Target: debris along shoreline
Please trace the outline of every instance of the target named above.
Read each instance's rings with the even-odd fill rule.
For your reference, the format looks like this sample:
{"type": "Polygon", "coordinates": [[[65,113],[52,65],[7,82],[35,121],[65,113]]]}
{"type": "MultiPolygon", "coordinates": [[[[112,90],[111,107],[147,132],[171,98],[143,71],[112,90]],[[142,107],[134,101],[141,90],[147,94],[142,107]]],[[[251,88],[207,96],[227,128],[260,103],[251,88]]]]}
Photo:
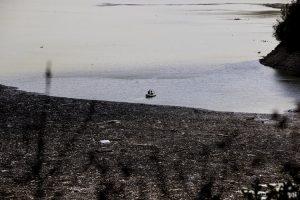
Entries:
{"type": "Polygon", "coordinates": [[[290,117],[286,126],[280,126],[280,116],[273,120],[271,115],[216,112],[190,108],[122,103],[52,97],[20,91],[10,87],[0,86],[0,195],[4,199],[60,198],[65,199],[188,199],[216,197],[234,199],[243,199],[241,189],[250,185],[258,177],[262,183],[281,182],[292,177],[283,168],[289,163],[299,165],[299,137],[297,125],[297,117],[290,117]]]}

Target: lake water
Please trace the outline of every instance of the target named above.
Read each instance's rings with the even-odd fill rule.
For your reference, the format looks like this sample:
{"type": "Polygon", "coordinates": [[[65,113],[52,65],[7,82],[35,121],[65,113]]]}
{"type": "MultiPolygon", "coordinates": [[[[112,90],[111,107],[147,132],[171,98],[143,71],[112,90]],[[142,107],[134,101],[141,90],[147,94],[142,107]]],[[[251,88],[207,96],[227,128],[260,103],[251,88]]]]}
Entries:
{"type": "Polygon", "coordinates": [[[1,0],[0,5],[0,83],[18,87],[23,90],[44,93],[44,79],[45,63],[50,60],[53,64],[52,68],[54,75],[52,82],[51,95],[79,98],[170,105],[195,107],[223,111],[270,113],[274,110],[283,111],[293,108],[300,96],[300,82],[297,78],[281,75],[272,69],[259,64],[258,59],[272,50],[278,44],[272,36],[273,26],[279,16],[279,9],[263,5],[275,3],[287,3],[287,0],[231,0],[227,1],[221,0],[130,0],[126,1],[106,0],[1,0]],[[150,88],[156,91],[158,97],[151,99],[145,99],[145,93],[150,88]]]}

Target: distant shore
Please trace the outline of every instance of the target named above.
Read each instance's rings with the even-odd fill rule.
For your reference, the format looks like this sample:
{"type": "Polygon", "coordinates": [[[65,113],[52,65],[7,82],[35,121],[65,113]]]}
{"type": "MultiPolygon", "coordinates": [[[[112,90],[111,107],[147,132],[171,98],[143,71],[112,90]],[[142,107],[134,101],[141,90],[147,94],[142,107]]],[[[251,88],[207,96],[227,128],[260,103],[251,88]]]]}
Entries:
{"type": "Polygon", "coordinates": [[[280,3],[267,3],[262,5],[264,5],[264,6],[273,8],[277,9],[281,9],[282,8],[286,5],[288,4],[280,3]]]}
{"type": "Polygon", "coordinates": [[[213,195],[221,195],[222,199],[226,197],[230,199],[242,199],[240,189],[244,186],[249,186],[254,179],[259,178],[263,183],[280,182],[289,176],[283,172],[283,166],[287,163],[299,163],[299,157],[295,156],[299,147],[298,136],[295,132],[297,128],[297,118],[290,116],[286,125],[279,124],[283,116],[278,116],[278,121],[271,119],[272,115],[219,112],[190,108],[136,104],[52,97],[20,91],[6,86],[0,86],[0,182],[0,196],[6,199],[56,198],[73,199],[193,199],[202,195],[207,195],[206,188],[211,188],[213,195]]]}

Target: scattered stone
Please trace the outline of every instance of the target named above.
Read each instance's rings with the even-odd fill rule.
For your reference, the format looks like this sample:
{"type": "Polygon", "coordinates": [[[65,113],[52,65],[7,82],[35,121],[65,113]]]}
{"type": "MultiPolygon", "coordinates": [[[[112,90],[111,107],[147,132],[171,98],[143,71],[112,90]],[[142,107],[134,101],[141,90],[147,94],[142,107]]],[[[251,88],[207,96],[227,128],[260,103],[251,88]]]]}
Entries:
{"type": "Polygon", "coordinates": [[[1,150],[0,154],[1,190],[11,192],[11,196],[16,199],[27,199],[28,195],[36,193],[38,183],[41,183],[41,189],[46,198],[55,195],[63,199],[94,199],[105,196],[111,199],[122,199],[131,192],[133,198],[137,193],[143,199],[150,197],[157,199],[161,197],[176,199],[195,199],[210,178],[215,183],[211,184],[213,190],[217,195],[219,186],[224,187],[221,199],[241,199],[242,194],[236,193],[243,185],[249,185],[249,177],[262,175],[262,181],[271,183],[283,180],[280,171],[282,167],[278,161],[300,160],[295,155],[299,143],[292,137],[287,137],[286,133],[291,132],[296,125],[294,119],[290,119],[288,129],[280,129],[261,123],[253,121],[256,116],[265,119],[270,119],[271,115],[229,113],[201,110],[195,114],[195,110],[190,108],[95,101],[93,108],[90,100],[85,100],[51,97],[44,113],[44,96],[24,92],[9,88],[0,93],[0,103],[2,124],[0,122],[0,142],[1,150]],[[254,170],[251,162],[258,156],[266,158],[263,165],[258,165],[254,170]],[[220,150],[215,144],[219,141],[226,141],[226,148],[220,150]],[[124,191],[121,183],[125,176],[120,176],[122,171],[127,176],[125,180],[126,186],[124,191]],[[46,112],[47,123],[43,123],[43,117],[46,112]],[[12,129],[8,129],[6,125],[13,125],[12,129]],[[1,173],[5,169],[9,169],[7,173],[1,173]],[[85,191],[80,188],[90,188],[85,191]]]}

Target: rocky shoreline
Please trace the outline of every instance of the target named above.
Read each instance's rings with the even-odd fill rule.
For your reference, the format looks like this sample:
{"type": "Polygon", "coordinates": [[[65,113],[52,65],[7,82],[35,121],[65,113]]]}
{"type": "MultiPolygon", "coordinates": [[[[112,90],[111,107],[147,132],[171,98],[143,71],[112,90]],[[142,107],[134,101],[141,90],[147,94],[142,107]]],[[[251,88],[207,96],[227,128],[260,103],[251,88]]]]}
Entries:
{"type": "Polygon", "coordinates": [[[259,61],[263,64],[279,70],[286,73],[295,75],[299,76],[300,74],[300,53],[299,51],[291,52],[288,50],[286,43],[280,43],[274,50],[265,57],[259,61]]]}
{"type": "Polygon", "coordinates": [[[270,115],[216,112],[190,108],[123,103],[51,97],[21,91],[4,86],[0,86],[0,195],[0,199],[161,199],[191,199],[218,196],[222,199],[242,199],[241,188],[250,185],[256,177],[266,183],[279,182],[291,177],[284,171],[286,164],[298,165],[300,160],[299,149],[298,117],[294,115],[289,116],[288,124],[281,124],[281,115],[275,118],[270,115]]]}

